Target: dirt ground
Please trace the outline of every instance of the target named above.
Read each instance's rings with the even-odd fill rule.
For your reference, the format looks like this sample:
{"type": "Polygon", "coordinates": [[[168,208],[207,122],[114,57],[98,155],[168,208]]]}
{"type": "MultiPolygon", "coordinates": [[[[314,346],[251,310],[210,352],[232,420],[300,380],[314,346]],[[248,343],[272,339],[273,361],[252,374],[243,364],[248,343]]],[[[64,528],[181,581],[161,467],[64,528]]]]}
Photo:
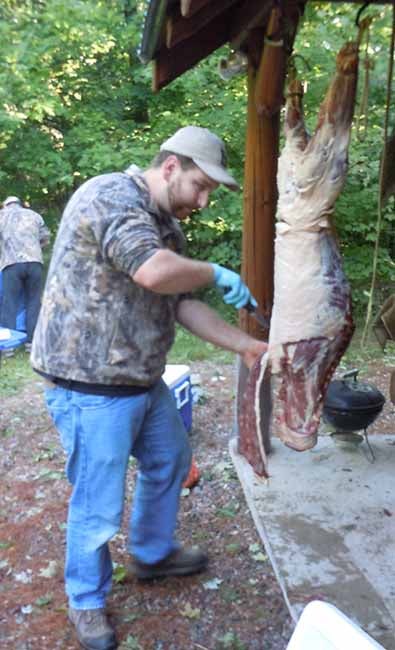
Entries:
{"type": "MultiPolygon", "coordinates": [[[[199,404],[194,405],[191,438],[195,459],[202,475],[198,486],[182,497],[179,536],[185,544],[199,544],[210,552],[210,564],[208,572],[192,577],[171,579],[140,584],[127,574],[126,525],[111,543],[116,579],[108,607],[123,650],[285,650],[293,627],[268,559],[259,539],[228,453],[228,441],[233,432],[235,371],[232,366],[200,361],[191,365],[192,372],[200,375],[203,394],[199,404]]],[[[77,650],[79,646],[66,617],[67,604],[63,588],[63,561],[65,546],[65,525],[69,487],[63,475],[64,457],[55,431],[43,405],[41,382],[38,378],[15,395],[2,399],[0,416],[1,472],[0,541],[0,648],[15,650],[77,650]]],[[[378,363],[372,364],[362,379],[375,383],[388,398],[389,369],[378,363]]],[[[371,429],[371,434],[394,433],[393,404],[387,399],[383,412],[371,429]]],[[[131,465],[128,480],[128,502],[125,508],[125,522],[129,513],[135,470],[131,465]]]]}

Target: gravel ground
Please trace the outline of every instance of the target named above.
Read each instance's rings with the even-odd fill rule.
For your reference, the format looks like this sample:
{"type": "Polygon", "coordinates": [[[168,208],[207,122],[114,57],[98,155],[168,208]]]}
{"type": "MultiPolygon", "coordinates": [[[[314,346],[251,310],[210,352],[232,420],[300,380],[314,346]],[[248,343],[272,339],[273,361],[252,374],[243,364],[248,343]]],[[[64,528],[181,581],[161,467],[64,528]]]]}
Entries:
{"type": "MultiPolygon", "coordinates": [[[[140,584],[127,574],[126,529],[125,525],[111,543],[116,579],[108,607],[123,650],[284,650],[292,633],[292,624],[270,564],[255,528],[228,452],[228,442],[232,434],[234,407],[235,375],[233,366],[210,362],[191,363],[191,371],[200,375],[202,391],[200,402],[194,406],[191,439],[195,459],[201,473],[199,484],[182,497],[179,532],[180,539],[187,544],[199,544],[210,553],[210,564],[207,573],[187,578],[176,578],[140,584]]],[[[69,487],[63,475],[64,457],[55,431],[43,405],[41,382],[37,379],[10,397],[2,398],[0,416],[1,470],[0,543],[0,647],[12,650],[77,650],[78,644],[66,617],[67,605],[63,587],[63,566],[66,515],[69,487]]],[[[383,412],[370,429],[371,434],[394,433],[394,407],[388,397],[390,367],[382,361],[371,361],[363,370],[360,380],[373,382],[387,397],[383,412]]],[[[135,472],[132,464],[129,471],[125,519],[129,512],[135,472]]]]}
{"type": "MultiPolygon", "coordinates": [[[[108,607],[123,650],[284,650],[292,632],[292,624],[270,564],[256,531],[228,452],[228,442],[232,434],[234,406],[234,370],[232,366],[207,362],[192,363],[192,372],[200,375],[203,393],[199,403],[194,406],[191,440],[201,477],[198,485],[182,497],[179,532],[180,539],[187,544],[199,544],[210,553],[210,564],[207,572],[189,578],[176,578],[140,584],[127,574],[126,531],[125,525],[111,543],[116,579],[108,607]]],[[[67,604],[63,589],[63,563],[66,513],[69,487],[63,475],[64,457],[55,432],[43,406],[41,382],[37,380],[24,387],[18,394],[2,399],[0,418],[1,457],[0,566],[0,589],[2,604],[0,615],[0,647],[15,650],[73,650],[79,647],[66,618],[67,604]]],[[[129,512],[135,470],[131,465],[128,477],[128,490],[125,519],[129,512]]]]}

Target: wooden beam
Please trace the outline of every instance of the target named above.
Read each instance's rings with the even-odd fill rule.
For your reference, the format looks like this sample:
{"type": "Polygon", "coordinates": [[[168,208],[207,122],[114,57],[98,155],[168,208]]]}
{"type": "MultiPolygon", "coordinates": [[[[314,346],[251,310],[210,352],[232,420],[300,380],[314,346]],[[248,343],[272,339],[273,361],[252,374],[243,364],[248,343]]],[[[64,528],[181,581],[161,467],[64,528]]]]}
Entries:
{"type": "Polygon", "coordinates": [[[269,14],[272,4],[272,0],[215,0],[215,2],[206,3],[196,15],[190,14],[193,18],[181,18],[179,13],[169,17],[166,26],[166,45],[170,48],[182,40],[186,40],[192,35],[207,25],[210,30],[212,29],[212,20],[221,14],[223,15],[223,19],[227,21],[229,26],[229,42],[236,41],[242,32],[246,37],[248,30],[257,26],[264,24],[269,14]]]}
{"type": "Polygon", "coordinates": [[[269,116],[279,111],[284,102],[283,91],[289,54],[291,53],[300,18],[304,9],[304,4],[298,1],[287,2],[287,6],[283,8],[273,6],[266,30],[263,54],[261,58],[256,80],[255,96],[256,108],[259,114],[263,113],[269,116]]]}
{"type": "MultiPolygon", "coordinates": [[[[244,187],[244,212],[242,258],[242,275],[246,283],[257,300],[261,311],[270,317],[273,298],[273,285],[275,216],[277,200],[277,189],[276,178],[279,147],[279,112],[271,116],[258,115],[255,104],[256,80],[256,53],[257,45],[254,34],[254,42],[249,44],[248,52],[254,52],[253,60],[249,62],[248,81],[248,103],[244,187]]],[[[261,388],[260,411],[260,432],[266,453],[270,452],[270,384],[266,378],[261,388]]],[[[256,338],[268,340],[269,330],[263,330],[245,310],[241,310],[240,327],[256,338]]],[[[244,365],[240,361],[237,388],[237,414],[239,415],[241,405],[245,390],[248,373],[244,365]]]]}
{"type": "MultiPolygon", "coordinates": [[[[244,191],[244,215],[242,261],[242,271],[244,279],[266,315],[271,313],[273,294],[274,244],[274,227],[277,204],[277,163],[279,152],[279,130],[281,101],[274,101],[272,106],[273,110],[264,112],[260,110],[261,106],[256,107],[256,96],[260,96],[258,84],[262,83],[262,64],[265,60],[266,45],[262,49],[263,39],[259,42],[260,30],[252,30],[249,35],[248,50],[249,69],[248,74],[248,101],[244,191]],[[261,63],[257,66],[258,55],[261,63]]],[[[291,53],[299,19],[304,7],[299,0],[289,1],[285,10],[286,26],[284,37],[287,41],[286,45],[287,53],[291,53]]],[[[241,316],[241,324],[243,329],[256,336],[260,333],[255,320],[246,313],[241,316]]],[[[271,70],[272,75],[280,74],[280,91],[284,82],[285,66],[281,65],[279,70],[271,70]]]]}
{"type": "MultiPolygon", "coordinates": [[[[258,301],[263,313],[270,316],[273,297],[274,236],[274,228],[277,199],[277,186],[276,181],[279,140],[279,112],[272,116],[258,115],[255,104],[256,78],[256,69],[254,64],[249,66],[248,81],[248,104],[244,186],[244,214],[242,260],[242,275],[247,285],[258,301]]],[[[241,315],[241,326],[249,333],[258,338],[262,338],[260,327],[247,313],[241,315]]]]}
{"type": "Polygon", "coordinates": [[[210,29],[197,32],[186,41],[183,41],[170,49],[162,47],[158,53],[154,62],[153,90],[158,91],[179,76],[191,68],[218,48],[226,43],[228,39],[228,27],[227,22],[221,14],[210,23],[210,29]]]}
{"type": "Polygon", "coordinates": [[[238,2],[238,0],[217,0],[202,8],[198,13],[184,19],[178,11],[169,16],[166,22],[166,46],[170,49],[182,41],[191,38],[194,34],[207,26],[211,29],[211,23],[217,16],[225,12],[231,6],[238,2]]]}
{"type": "Polygon", "coordinates": [[[229,29],[229,41],[237,48],[248,35],[248,33],[251,29],[264,26],[269,15],[273,2],[270,0],[244,0],[232,11],[231,22],[229,29]]]}
{"type": "Polygon", "coordinates": [[[212,0],[180,0],[180,7],[182,16],[189,17],[201,10],[203,8],[215,4],[212,0]]]}
{"type": "Polygon", "coordinates": [[[271,5],[271,0],[248,0],[238,0],[217,16],[208,25],[191,35],[189,39],[180,42],[170,49],[163,46],[156,55],[154,63],[153,90],[157,91],[162,88],[220,47],[242,31],[247,34],[250,26],[257,23],[257,7],[260,20],[262,15],[268,15],[268,9],[271,5]],[[262,14],[262,6],[263,2],[266,7],[266,13],[262,14]]]}

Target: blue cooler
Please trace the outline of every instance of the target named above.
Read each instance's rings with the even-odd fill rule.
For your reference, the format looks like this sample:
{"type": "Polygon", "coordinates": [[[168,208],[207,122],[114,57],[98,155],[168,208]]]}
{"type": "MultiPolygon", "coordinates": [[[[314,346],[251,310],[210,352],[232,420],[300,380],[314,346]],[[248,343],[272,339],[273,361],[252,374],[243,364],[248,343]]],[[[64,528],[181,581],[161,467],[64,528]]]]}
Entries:
{"type": "Polygon", "coordinates": [[[26,333],[6,328],[0,327],[0,355],[4,351],[16,348],[23,344],[26,341],[27,337],[26,333]]]}
{"type": "Polygon", "coordinates": [[[190,432],[192,425],[192,400],[191,387],[190,370],[189,366],[185,365],[168,364],[162,377],[169,388],[175,400],[176,404],[184,423],[187,432],[190,432]]]}

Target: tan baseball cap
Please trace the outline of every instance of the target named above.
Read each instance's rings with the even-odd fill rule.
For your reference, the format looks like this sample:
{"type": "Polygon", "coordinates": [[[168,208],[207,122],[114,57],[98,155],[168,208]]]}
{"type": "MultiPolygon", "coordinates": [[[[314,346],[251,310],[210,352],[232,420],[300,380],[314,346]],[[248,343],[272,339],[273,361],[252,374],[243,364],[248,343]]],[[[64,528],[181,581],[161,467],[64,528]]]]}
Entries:
{"type": "Polygon", "coordinates": [[[227,162],[225,146],[223,141],[215,134],[205,128],[194,126],[187,126],[180,129],[172,136],[161,145],[160,150],[164,150],[189,157],[208,177],[217,182],[226,186],[233,191],[237,191],[240,189],[236,180],[228,173],[226,168],[227,162]]]}

